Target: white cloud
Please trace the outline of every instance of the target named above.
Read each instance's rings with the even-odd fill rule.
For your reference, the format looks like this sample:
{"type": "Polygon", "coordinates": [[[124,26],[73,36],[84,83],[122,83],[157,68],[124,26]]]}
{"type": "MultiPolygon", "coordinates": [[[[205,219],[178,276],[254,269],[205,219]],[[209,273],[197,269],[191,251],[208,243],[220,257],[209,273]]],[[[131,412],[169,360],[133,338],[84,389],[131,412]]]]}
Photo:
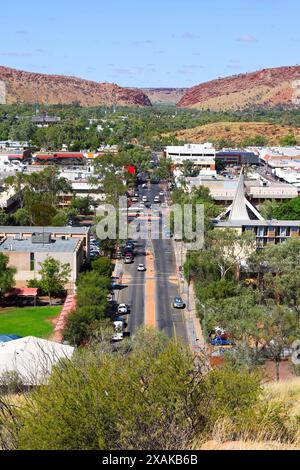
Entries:
{"type": "Polygon", "coordinates": [[[1,53],[0,51],[0,56],[5,57],[32,57],[32,52],[22,52],[6,51],[2,51],[1,53]]]}
{"type": "Polygon", "coordinates": [[[191,32],[184,32],[181,36],[182,39],[195,39],[199,37],[199,36],[191,32]]]}
{"type": "Polygon", "coordinates": [[[246,34],[239,36],[237,39],[238,42],[242,42],[249,43],[257,42],[257,40],[253,35],[246,34]]]}

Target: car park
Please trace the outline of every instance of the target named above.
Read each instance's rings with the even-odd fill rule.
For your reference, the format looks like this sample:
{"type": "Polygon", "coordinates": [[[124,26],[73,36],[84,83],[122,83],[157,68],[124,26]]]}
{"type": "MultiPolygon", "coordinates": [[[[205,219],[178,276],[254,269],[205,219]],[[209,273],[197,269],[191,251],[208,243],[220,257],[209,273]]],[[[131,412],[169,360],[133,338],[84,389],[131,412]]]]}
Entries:
{"type": "Polygon", "coordinates": [[[137,268],[137,271],[146,271],[146,268],[144,264],[142,263],[140,263],[137,268]]]}
{"type": "Polygon", "coordinates": [[[180,296],[176,296],[173,301],[173,307],[176,308],[184,308],[185,306],[185,305],[181,297],[180,296]]]}

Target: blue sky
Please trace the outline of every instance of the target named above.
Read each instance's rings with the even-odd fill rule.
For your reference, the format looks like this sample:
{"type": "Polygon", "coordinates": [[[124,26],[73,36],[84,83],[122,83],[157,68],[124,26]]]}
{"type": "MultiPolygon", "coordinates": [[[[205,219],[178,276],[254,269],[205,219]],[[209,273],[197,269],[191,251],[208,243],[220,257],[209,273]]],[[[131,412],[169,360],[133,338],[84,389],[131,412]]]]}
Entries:
{"type": "Polygon", "coordinates": [[[300,64],[300,0],[109,0],[52,0],[46,3],[39,0],[9,0],[1,3],[0,54],[0,65],[36,72],[73,75],[101,82],[105,81],[117,83],[123,86],[158,87],[188,87],[214,78],[271,67],[300,64]]]}

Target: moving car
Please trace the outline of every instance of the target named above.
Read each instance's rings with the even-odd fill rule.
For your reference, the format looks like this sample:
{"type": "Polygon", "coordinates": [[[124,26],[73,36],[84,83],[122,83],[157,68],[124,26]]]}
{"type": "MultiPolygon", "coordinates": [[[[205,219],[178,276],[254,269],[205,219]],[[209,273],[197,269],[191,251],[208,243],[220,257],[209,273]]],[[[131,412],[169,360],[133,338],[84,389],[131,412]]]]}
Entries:
{"type": "Polygon", "coordinates": [[[128,304],[122,303],[118,305],[118,313],[125,314],[127,314],[129,311],[129,306],[127,305],[128,304]]]}
{"type": "Polygon", "coordinates": [[[146,271],[146,268],[144,264],[140,263],[137,268],[137,271],[146,271]]]}
{"type": "Polygon", "coordinates": [[[133,259],[133,256],[125,256],[124,260],[124,264],[128,264],[132,263],[133,259]]]}
{"type": "Polygon", "coordinates": [[[183,301],[180,296],[176,296],[174,299],[173,303],[173,307],[176,308],[184,308],[185,306],[184,302],[183,301]]]}

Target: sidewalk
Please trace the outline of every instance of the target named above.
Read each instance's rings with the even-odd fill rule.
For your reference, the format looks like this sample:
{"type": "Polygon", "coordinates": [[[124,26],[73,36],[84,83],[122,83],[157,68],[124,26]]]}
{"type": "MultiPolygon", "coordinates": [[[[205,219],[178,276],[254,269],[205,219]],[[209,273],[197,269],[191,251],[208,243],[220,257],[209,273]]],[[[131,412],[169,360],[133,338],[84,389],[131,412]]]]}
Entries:
{"type": "Polygon", "coordinates": [[[190,283],[189,290],[187,282],[184,278],[183,272],[178,268],[184,265],[186,258],[186,249],[184,243],[179,241],[177,243],[173,238],[173,243],[175,255],[178,279],[179,286],[181,295],[186,304],[186,309],[185,316],[187,332],[190,346],[193,351],[198,352],[206,349],[206,346],[201,327],[200,322],[197,316],[196,305],[197,301],[194,292],[193,283],[190,283]],[[188,297],[188,290],[190,295],[188,297]]]}

